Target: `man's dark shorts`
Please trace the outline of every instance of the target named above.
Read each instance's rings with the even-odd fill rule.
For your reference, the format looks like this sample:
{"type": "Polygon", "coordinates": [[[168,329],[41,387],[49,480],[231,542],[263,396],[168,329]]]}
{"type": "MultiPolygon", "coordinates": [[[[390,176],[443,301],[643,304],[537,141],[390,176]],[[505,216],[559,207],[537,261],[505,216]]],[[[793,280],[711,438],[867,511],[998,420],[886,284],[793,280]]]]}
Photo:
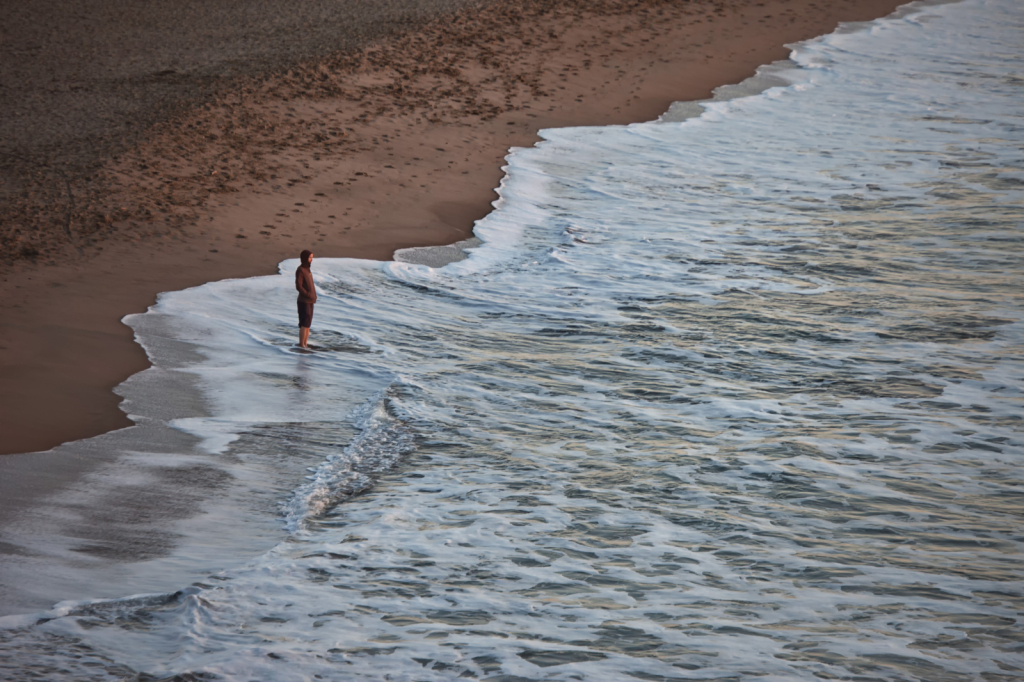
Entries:
{"type": "Polygon", "coordinates": [[[297,301],[299,321],[298,327],[302,328],[310,328],[313,316],[313,310],[315,304],[301,301],[297,301]]]}

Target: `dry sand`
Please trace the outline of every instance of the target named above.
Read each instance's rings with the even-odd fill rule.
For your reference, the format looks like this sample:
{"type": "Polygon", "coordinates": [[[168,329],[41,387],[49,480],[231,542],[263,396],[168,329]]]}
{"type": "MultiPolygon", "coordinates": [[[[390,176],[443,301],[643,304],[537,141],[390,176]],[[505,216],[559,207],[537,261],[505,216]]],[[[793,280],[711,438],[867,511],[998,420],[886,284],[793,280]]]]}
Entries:
{"type": "MultiPolygon", "coordinates": [[[[17,175],[18,191],[3,193],[0,260],[0,454],[35,451],[129,425],[111,388],[148,364],[121,318],[151,306],[157,294],[218,279],[274,273],[278,262],[310,247],[318,257],[389,259],[397,248],[451,243],[471,235],[473,221],[488,213],[508,148],[534,144],[538,129],[571,125],[607,125],[654,119],[673,101],[707,98],[714,87],[748,78],[760,64],[787,57],[786,44],[830,32],[839,21],[867,20],[887,14],[900,4],[892,0],[669,2],[659,0],[568,2],[529,0],[513,6],[490,4],[447,13],[457,2],[433,10],[438,19],[402,32],[376,30],[376,41],[286,66],[292,52],[264,57],[280,71],[225,79],[215,99],[199,90],[188,107],[183,94],[166,95],[171,116],[161,119],[154,104],[143,135],[127,130],[116,145],[109,128],[77,140],[75,164],[49,166],[32,156],[35,170],[17,175]]],[[[321,52],[334,43],[313,29],[321,52]]]]}

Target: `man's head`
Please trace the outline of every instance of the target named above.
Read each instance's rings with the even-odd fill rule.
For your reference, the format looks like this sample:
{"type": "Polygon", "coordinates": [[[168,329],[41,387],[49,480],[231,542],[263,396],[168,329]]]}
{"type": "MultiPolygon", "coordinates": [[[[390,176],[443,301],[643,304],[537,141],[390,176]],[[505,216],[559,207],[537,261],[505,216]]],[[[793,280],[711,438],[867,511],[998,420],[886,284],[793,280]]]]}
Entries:
{"type": "Polygon", "coordinates": [[[302,251],[300,255],[302,265],[309,266],[311,263],[313,256],[313,252],[307,249],[302,251]]]}

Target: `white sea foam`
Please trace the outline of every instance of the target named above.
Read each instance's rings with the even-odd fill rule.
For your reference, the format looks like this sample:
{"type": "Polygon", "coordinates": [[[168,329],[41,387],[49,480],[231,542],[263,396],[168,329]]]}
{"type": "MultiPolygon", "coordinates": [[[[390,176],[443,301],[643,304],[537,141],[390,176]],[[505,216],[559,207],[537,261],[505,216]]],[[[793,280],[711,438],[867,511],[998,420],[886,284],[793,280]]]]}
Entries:
{"type": "Polygon", "coordinates": [[[1020,297],[1024,212],[1022,11],[1011,0],[967,0],[959,4],[927,5],[795,47],[786,80],[752,96],[708,102],[699,118],[627,126],[543,131],[543,144],[511,153],[496,211],[476,225],[481,245],[450,266],[317,259],[316,353],[293,349],[291,261],[278,277],[220,282],[163,296],[150,315],[176,320],[175,333],[203,354],[176,369],[198,377],[210,414],[175,421],[224,458],[242,458],[253,447],[301,449],[315,464],[281,501],[290,537],[263,555],[167,594],[66,605],[34,619],[2,619],[0,637],[16,662],[82,679],[201,673],[232,679],[554,680],[811,679],[947,680],[1000,679],[1020,672],[1022,425],[1024,311],[1020,297]]]}
{"type": "Polygon", "coordinates": [[[376,476],[389,470],[414,449],[414,438],[412,433],[395,414],[386,389],[372,397],[357,413],[356,420],[360,433],[344,450],[328,457],[309,478],[309,482],[298,489],[292,500],[284,507],[288,526],[291,530],[299,530],[308,517],[320,515],[347,498],[371,488],[376,481],[376,476]]]}

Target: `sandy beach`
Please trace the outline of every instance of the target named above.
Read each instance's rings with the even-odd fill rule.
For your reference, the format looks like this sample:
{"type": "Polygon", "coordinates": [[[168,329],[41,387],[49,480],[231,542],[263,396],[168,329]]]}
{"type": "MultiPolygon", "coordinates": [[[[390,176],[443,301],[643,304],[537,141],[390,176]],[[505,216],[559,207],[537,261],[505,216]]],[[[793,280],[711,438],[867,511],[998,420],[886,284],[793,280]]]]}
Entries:
{"type": "MultiPolygon", "coordinates": [[[[893,0],[673,2],[612,0],[600,3],[530,1],[515,5],[448,3],[396,6],[352,24],[308,16],[284,26],[273,12],[261,30],[311,36],[308,50],[266,40],[248,44],[226,41],[223,54],[208,57],[224,36],[203,34],[205,64],[246,64],[195,80],[203,87],[142,87],[135,109],[113,106],[125,96],[43,79],[46,47],[22,52],[9,71],[22,79],[7,126],[8,138],[19,124],[18,153],[10,152],[3,168],[0,238],[0,454],[32,452],[131,425],[110,389],[148,364],[121,317],[146,310],[159,294],[216,280],[272,273],[280,261],[310,247],[319,256],[388,260],[398,248],[452,243],[471,235],[474,220],[488,213],[509,147],[532,145],[540,128],[619,124],[655,119],[672,101],[705,99],[715,87],[748,78],[759,65],[787,57],[786,44],[827,33],[839,23],[883,17],[899,4],[893,0]],[[34,96],[62,101],[61,118],[25,123],[34,96]]],[[[128,59],[143,47],[118,38],[162,24],[136,15],[128,27],[113,13],[106,19],[111,37],[105,59],[128,59]]],[[[169,47],[163,68],[150,74],[155,83],[185,79],[200,72],[198,50],[176,56],[169,47]]],[[[206,25],[198,5],[187,20],[153,11],[155,18],[180,26],[206,25]]],[[[4,31],[43,20],[22,13],[4,31]]],[[[67,49],[51,56],[59,62],[81,58],[67,49]]],[[[100,51],[94,31],[90,49],[100,51]]]]}

